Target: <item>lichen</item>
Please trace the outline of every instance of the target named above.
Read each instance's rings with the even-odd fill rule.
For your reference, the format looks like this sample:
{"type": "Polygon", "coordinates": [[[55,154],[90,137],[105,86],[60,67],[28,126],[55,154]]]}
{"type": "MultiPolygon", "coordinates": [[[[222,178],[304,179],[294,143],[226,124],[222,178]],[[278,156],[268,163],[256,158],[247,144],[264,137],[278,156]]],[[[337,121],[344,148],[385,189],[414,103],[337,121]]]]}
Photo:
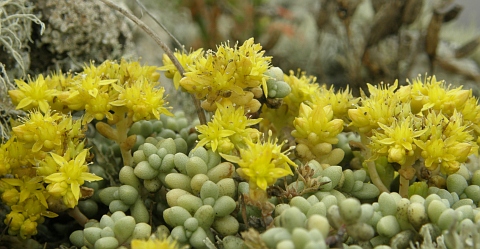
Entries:
{"type": "Polygon", "coordinates": [[[36,2],[36,12],[40,18],[46,25],[45,33],[41,36],[37,37],[36,45],[31,55],[38,60],[32,61],[35,71],[42,72],[50,70],[60,69],[66,71],[70,70],[75,71],[81,70],[85,62],[94,61],[100,62],[110,59],[116,59],[131,55],[133,50],[131,26],[118,14],[100,2],[76,0],[69,1],[59,0],[45,0],[36,2]]]}

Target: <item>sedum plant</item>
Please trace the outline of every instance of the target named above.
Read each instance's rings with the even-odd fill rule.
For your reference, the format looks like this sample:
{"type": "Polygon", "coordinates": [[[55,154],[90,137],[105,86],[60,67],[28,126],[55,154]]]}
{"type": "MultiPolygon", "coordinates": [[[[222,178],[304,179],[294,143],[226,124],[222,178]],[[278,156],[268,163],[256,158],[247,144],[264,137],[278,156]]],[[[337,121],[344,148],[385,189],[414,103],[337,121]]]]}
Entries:
{"type": "Polygon", "coordinates": [[[467,233],[480,219],[479,199],[480,170],[474,160],[478,152],[479,103],[470,90],[453,88],[433,77],[419,78],[404,86],[393,85],[368,86],[369,91],[354,99],[350,89],[338,90],[320,85],[305,73],[286,73],[271,64],[271,59],[252,38],[241,44],[222,43],[214,50],[167,53],[162,67],[143,66],[137,61],[106,61],[98,65],[90,63],[78,74],[58,72],[15,81],[19,88],[9,91],[13,105],[29,114],[13,127],[10,139],[0,146],[0,184],[1,200],[10,209],[3,222],[8,226],[8,234],[24,240],[39,234],[41,223],[66,211],[81,227],[69,235],[70,244],[83,248],[262,248],[394,248],[427,245],[433,240],[447,248],[463,245],[462,238],[479,239],[467,233]],[[163,71],[178,90],[190,93],[197,104],[199,121],[188,120],[181,111],[171,112],[158,79],[163,71]]]}

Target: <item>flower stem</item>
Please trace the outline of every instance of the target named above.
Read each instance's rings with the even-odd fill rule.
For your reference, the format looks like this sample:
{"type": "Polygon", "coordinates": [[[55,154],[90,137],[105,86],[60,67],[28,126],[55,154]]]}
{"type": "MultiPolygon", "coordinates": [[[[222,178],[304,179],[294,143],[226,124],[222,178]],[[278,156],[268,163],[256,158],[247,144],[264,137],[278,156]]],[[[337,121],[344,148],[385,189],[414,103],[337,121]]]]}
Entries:
{"type": "Polygon", "coordinates": [[[405,176],[400,175],[400,179],[399,192],[400,196],[404,198],[408,198],[408,192],[409,184],[409,180],[404,177],[405,176]]]}
{"type": "Polygon", "coordinates": [[[408,198],[408,190],[410,185],[410,181],[415,175],[415,170],[412,166],[416,160],[416,158],[412,156],[409,157],[408,156],[406,162],[402,165],[400,170],[398,171],[399,173],[400,178],[399,193],[403,198],[408,198]]]}
{"type": "MultiPolygon", "coordinates": [[[[376,168],[375,163],[374,161],[368,161],[366,162],[368,169],[369,175],[372,182],[380,191],[381,193],[385,192],[389,193],[390,192],[386,186],[385,186],[377,172],[376,168]]],[[[371,158],[371,151],[368,147],[364,146],[362,150],[365,159],[367,159],[371,158]]],[[[361,140],[364,145],[368,144],[367,137],[363,134],[361,134],[361,140]]]]}
{"type": "MultiPolygon", "coordinates": [[[[376,169],[375,162],[373,161],[368,161],[367,163],[369,175],[372,182],[380,191],[381,193],[384,192],[385,192],[389,193],[389,191],[385,185],[383,183],[380,178],[376,169]]],[[[368,154],[370,154],[370,150],[368,148],[368,154]]]]}
{"type": "Polygon", "coordinates": [[[128,130],[132,124],[133,122],[131,117],[127,115],[123,114],[122,114],[118,123],[116,123],[117,138],[116,143],[119,145],[123,161],[123,165],[132,165],[132,159],[131,150],[129,149],[127,150],[123,145],[127,140],[127,136],[128,130]]]}
{"type": "Polygon", "coordinates": [[[88,218],[79,210],[78,206],[76,206],[72,209],[68,209],[67,211],[68,215],[75,219],[79,225],[81,225],[83,228],[88,221],[88,218]]]}

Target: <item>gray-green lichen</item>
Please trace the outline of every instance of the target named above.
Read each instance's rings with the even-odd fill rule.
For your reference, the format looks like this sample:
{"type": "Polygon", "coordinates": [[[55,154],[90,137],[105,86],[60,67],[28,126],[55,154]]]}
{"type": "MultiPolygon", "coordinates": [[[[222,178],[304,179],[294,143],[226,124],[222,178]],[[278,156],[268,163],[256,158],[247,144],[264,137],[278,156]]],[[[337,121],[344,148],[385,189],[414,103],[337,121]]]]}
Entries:
{"type": "Polygon", "coordinates": [[[10,116],[10,110],[13,109],[10,99],[8,97],[7,91],[13,89],[14,86],[10,79],[15,78],[23,77],[30,66],[29,47],[28,43],[32,41],[31,36],[32,23],[39,25],[39,32],[42,33],[44,29],[44,24],[33,13],[33,5],[29,2],[25,0],[2,0],[0,3],[0,51],[2,51],[0,54],[0,141],[8,137],[9,128],[8,121],[10,116]]]}
{"type": "Polygon", "coordinates": [[[12,73],[11,76],[23,76],[29,65],[28,54],[28,42],[31,41],[31,32],[32,22],[41,25],[40,32],[42,32],[44,28],[43,23],[32,13],[33,7],[27,0],[5,0],[0,3],[0,46],[5,53],[0,54],[0,62],[6,65],[7,70],[19,72],[17,73],[12,73]]]}
{"type": "Polygon", "coordinates": [[[33,67],[39,72],[56,69],[77,71],[90,61],[102,62],[107,59],[118,59],[132,54],[133,48],[131,27],[124,17],[99,1],[67,0],[39,0],[36,4],[36,13],[47,26],[43,35],[36,38],[35,47],[32,51],[32,57],[35,57],[35,62],[32,58],[33,67]]]}

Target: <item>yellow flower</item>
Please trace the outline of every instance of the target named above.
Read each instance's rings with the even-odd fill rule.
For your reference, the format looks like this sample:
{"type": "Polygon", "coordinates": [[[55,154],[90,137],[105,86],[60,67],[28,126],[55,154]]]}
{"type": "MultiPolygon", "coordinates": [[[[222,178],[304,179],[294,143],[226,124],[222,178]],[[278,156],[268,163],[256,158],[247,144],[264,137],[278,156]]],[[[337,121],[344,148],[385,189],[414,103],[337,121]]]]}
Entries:
{"type": "Polygon", "coordinates": [[[373,130],[378,128],[380,123],[389,126],[397,119],[406,118],[411,112],[409,104],[401,102],[399,98],[399,94],[394,93],[398,85],[397,81],[391,86],[387,86],[381,85],[377,87],[367,84],[370,96],[366,97],[362,90],[362,98],[359,104],[357,104],[357,108],[348,110],[348,115],[351,121],[349,126],[354,128],[360,132],[370,136],[373,130]]]}
{"type": "Polygon", "coordinates": [[[29,80],[28,84],[22,80],[15,80],[16,83],[19,89],[17,90],[10,90],[9,94],[14,104],[17,105],[17,109],[29,110],[34,108],[38,108],[44,113],[48,111],[53,102],[53,98],[57,95],[57,90],[49,88],[43,76],[44,75],[39,75],[37,79],[34,81],[29,80]]]}
{"type": "Polygon", "coordinates": [[[414,154],[416,147],[415,142],[419,136],[426,132],[426,130],[418,130],[414,125],[413,117],[407,117],[407,119],[395,122],[390,126],[379,123],[381,130],[374,130],[374,134],[371,138],[371,144],[369,145],[372,149],[374,159],[378,158],[378,156],[388,156],[388,162],[395,162],[403,165],[408,157],[414,156],[414,154]]]}
{"type": "Polygon", "coordinates": [[[1,145],[0,150],[0,168],[2,172],[2,176],[7,173],[10,173],[17,168],[24,167],[30,165],[30,161],[33,157],[31,151],[27,149],[24,142],[19,141],[17,137],[14,134],[6,143],[1,145]]]}
{"type": "Polygon", "coordinates": [[[480,136],[480,106],[478,105],[478,101],[479,100],[474,97],[472,97],[467,100],[463,109],[461,112],[465,125],[471,127],[476,138],[480,136]]]}
{"type": "Polygon", "coordinates": [[[124,59],[122,59],[119,64],[117,61],[106,60],[100,66],[94,66],[92,62],[89,66],[84,68],[82,75],[86,75],[89,77],[97,78],[103,80],[118,80],[118,84],[122,86],[126,85],[128,86],[132,84],[138,80],[143,77],[150,81],[154,82],[158,81],[160,75],[157,71],[158,68],[154,66],[141,66],[138,61],[134,61],[128,62],[124,59]]]}
{"type": "Polygon", "coordinates": [[[2,181],[12,186],[19,188],[19,195],[18,204],[23,203],[25,200],[34,196],[37,198],[44,207],[48,207],[46,200],[45,193],[45,189],[43,185],[43,177],[35,177],[31,178],[27,177],[23,177],[23,179],[7,178],[3,178],[2,181]]]}
{"type": "Polygon", "coordinates": [[[260,189],[264,191],[266,190],[267,186],[273,185],[277,179],[287,175],[294,175],[290,167],[291,166],[296,167],[297,165],[289,159],[285,152],[281,152],[281,149],[284,143],[277,144],[278,140],[271,140],[271,132],[268,140],[263,142],[259,141],[255,143],[249,140],[245,141],[247,145],[245,149],[240,149],[240,157],[228,155],[221,155],[230,162],[237,163],[240,168],[236,172],[243,178],[249,181],[250,187],[252,189],[260,189]]]}
{"type": "Polygon", "coordinates": [[[84,124],[89,123],[94,119],[99,120],[103,120],[105,117],[110,120],[113,120],[113,114],[109,111],[111,111],[112,107],[108,93],[100,93],[94,98],[89,98],[85,99],[85,107],[84,105],[85,112],[83,122],[84,124]]]}
{"type": "Polygon", "coordinates": [[[252,140],[257,138],[261,134],[258,130],[248,127],[259,123],[262,119],[248,119],[244,113],[244,108],[240,106],[236,108],[231,102],[226,101],[224,105],[217,103],[217,109],[213,118],[207,125],[198,125],[196,128],[199,133],[199,138],[200,140],[196,147],[200,147],[205,145],[215,151],[226,154],[231,154],[234,148],[241,148],[245,146],[245,140],[252,140]]]}
{"type": "Polygon", "coordinates": [[[164,239],[149,239],[147,240],[133,239],[131,243],[132,249],[177,249],[179,248],[176,242],[177,241],[170,241],[170,240],[166,238],[164,239]]]}
{"type": "MultiPolygon", "coordinates": [[[[64,91],[59,95],[59,99],[67,106],[72,110],[82,110],[86,108],[86,105],[90,105],[90,108],[94,108],[91,106],[99,99],[97,105],[103,107],[96,107],[93,109],[105,109],[108,104],[108,102],[116,97],[111,85],[118,81],[114,79],[105,80],[101,80],[101,78],[90,75],[85,74],[81,74],[76,77],[76,82],[72,85],[68,91],[64,91]],[[106,102],[105,97],[107,100],[106,102]]],[[[96,115],[95,111],[92,115],[96,115]]],[[[106,115],[105,110],[103,115],[106,115]]],[[[107,112],[111,110],[108,108],[107,112]]]]}
{"type": "Polygon", "coordinates": [[[436,114],[433,110],[427,115],[426,122],[426,126],[427,132],[421,136],[421,139],[415,141],[416,145],[422,150],[421,155],[425,161],[425,165],[429,170],[433,171],[440,167],[440,171],[444,174],[454,174],[459,168],[461,163],[465,162],[468,156],[478,152],[478,146],[467,128],[463,123],[461,118],[461,114],[454,112],[451,118],[447,119],[443,114],[436,114]]]}
{"type": "Polygon", "coordinates": [[[5,224],[9,224],[9,229],[8,231],[10,235],[19,235],[23,239],[29,238],[31,236],[37,234],[37,224],[44,222],[44,217],[53,218],[58,216],[58,215],[47,210],[44,206],[40,204],[38,200],[28,199],[25,204],[21,205],[15,205],[11,206],[11,211],[6,217],[4,221],[5,224]]]}
{"type": "MultiPolygon", "coordinates": [[[[182,66],[186,72],[190,72],[192,67],[194,69],[194,63],[198,60],[202,60],[204,53],[203,49],[201,48],[188,54],[181,52],[175,52],[174,55],[182,66]]],[[[163,55],[163,62],[164,66],[160,67],[159,70],[165,71],[165,77],[172,78],[174,83],[175,89],[179,89],[181,76],[176,66],[172,62],[165,52],[163,55]]]]}
{"type": "Polygon", "coordinates": [[[26,219],[23,223],[20,228],[20,237],[24,239],[37,234],[37,222],[33,221],[29,219],[26,219]]]}
{"type": "Polygon", "coordinates": [[[424,78],[424,83],[420,78],[416,78],[412,84],[406,87],[411,88],[408,96],[411,100],[412,112],[416,113],[430,109],[440,112],[448,116],[453,114],[454,110],[462,110],[467,100],[471,97],[472,93],[471,90],[462,90],[462,87],[451,89],[447,86],[444,81],[437,81],[435,76],[424,78]]]}
{"type": "Polygon", "coordinates": [[[234,148],[234,144],[227,138],[235,133],[235,132],[231,130],[224,130],[220,123],[214,122],[208,122],[208,125],[200,125],[195,128],[200,133],[198,137],[201,140],[197,144],[195,148],[205,146],[212,149],[213,151],[217,151],[229,154],[234,148]]]}
{"type": "Polygon", "coordinates": [[[218,118],[218,121],[222,126],[225,130],[231,130],[235,132],[229,138],[238,148],[242,144],[245,138],[249,139],[253,139],[259,136],[260,134],[258,130],[253,128],[247,128],[259,123],[263,119],[248,119],[245,115],[243,106],[239,106],[237,109],[232,103],[227,103],[223,105],[217,104],[217,110],[215,114],[214,118],[218,118]]]}
{"type": "Polygon", "coordinates": [[[32,152],[37,152],[42,149],[46,151],[50,151],[56,147],[60,147],[63,141],[62,134],[65,130],[58,126],[59,121],[63,118],[61,115],[57,113],[51,114],[49,111],[44,114],[37,111],[29,114],[29,115],[23,124],[12,128],[13,131],[20,141],[32,144],[32,152]]]}
{"type": "Polygon", "coordinates": [[[8,215],[7,213],[5,220],[4,219],[4,224],[9,224],[8,231],[9,234],[12,235],[17,235],[19,232],[25,220],[25,218],[23,214],[18,212],[14,210],[12,210],[8,215]]]}
{"type": "Polygon", "coordinates": [[[95,181],[102,180],[102,178],[88,172],[88,167],[85,160],[88,150],[85,149],[77,155],[74,159],[67,161],[65,158],[54,153],[49,153],[59,167],[59,172],[50,175],[44,178],[46,184],[48,183],[47,189],[50,194],[57,197],[63,197],[66,206],[72,208],[76,206],[80,197],[80,186],[84,184],[84,181],[95,181]]]}
{"type": "Polygon", "coordinates": [[[353,98],[348,86],[345,90],[336,92],[332,85],[328,90],[325,85],[320,88],[319,93],[313,95],[311,103],[322,106],[331,105],[334,116],[336,118],[344,120],[347,120],[347,116],[348,110],[352,109],[359,100],[358,98],[353,98]]]}
{"type": "Polygon", "coordinates": [[[185,74],[185,77],[180,80],[180,84],[186,91],[195,95],[197,99],[207,99],[211,104],[223,98],[228,98],[232,92],[243,96],[244,89],[262,86],[266,97],[268,94],[268,90],[266,84],[266,75],[264,75],[269,66],[271,58],[263,56],[264,52],[259,44],[254,44],[253,38],[246,41],[239,47],[231,48],[228,43],[220,45],[216,52],[211,51],[204,57],[197,56],[193,64],[185,74]]]}
{"type": "Polygon", "coordinates": [[[160,119],[160,114],[164,114],[170,116],[174,116],[162,105],[166,104],[163,98],[164,92],[164,88],[158,88],[153,82],[149,82],[147,78],[140,78],[129,86],[122,87],[118,85],[113,85],[115,90],[119,92],[118,100],[110,103],[113,105],[118,107],[125,106],[128,110],[128,115],[132,116],[134,121],[156,119],[160,119]]]}

